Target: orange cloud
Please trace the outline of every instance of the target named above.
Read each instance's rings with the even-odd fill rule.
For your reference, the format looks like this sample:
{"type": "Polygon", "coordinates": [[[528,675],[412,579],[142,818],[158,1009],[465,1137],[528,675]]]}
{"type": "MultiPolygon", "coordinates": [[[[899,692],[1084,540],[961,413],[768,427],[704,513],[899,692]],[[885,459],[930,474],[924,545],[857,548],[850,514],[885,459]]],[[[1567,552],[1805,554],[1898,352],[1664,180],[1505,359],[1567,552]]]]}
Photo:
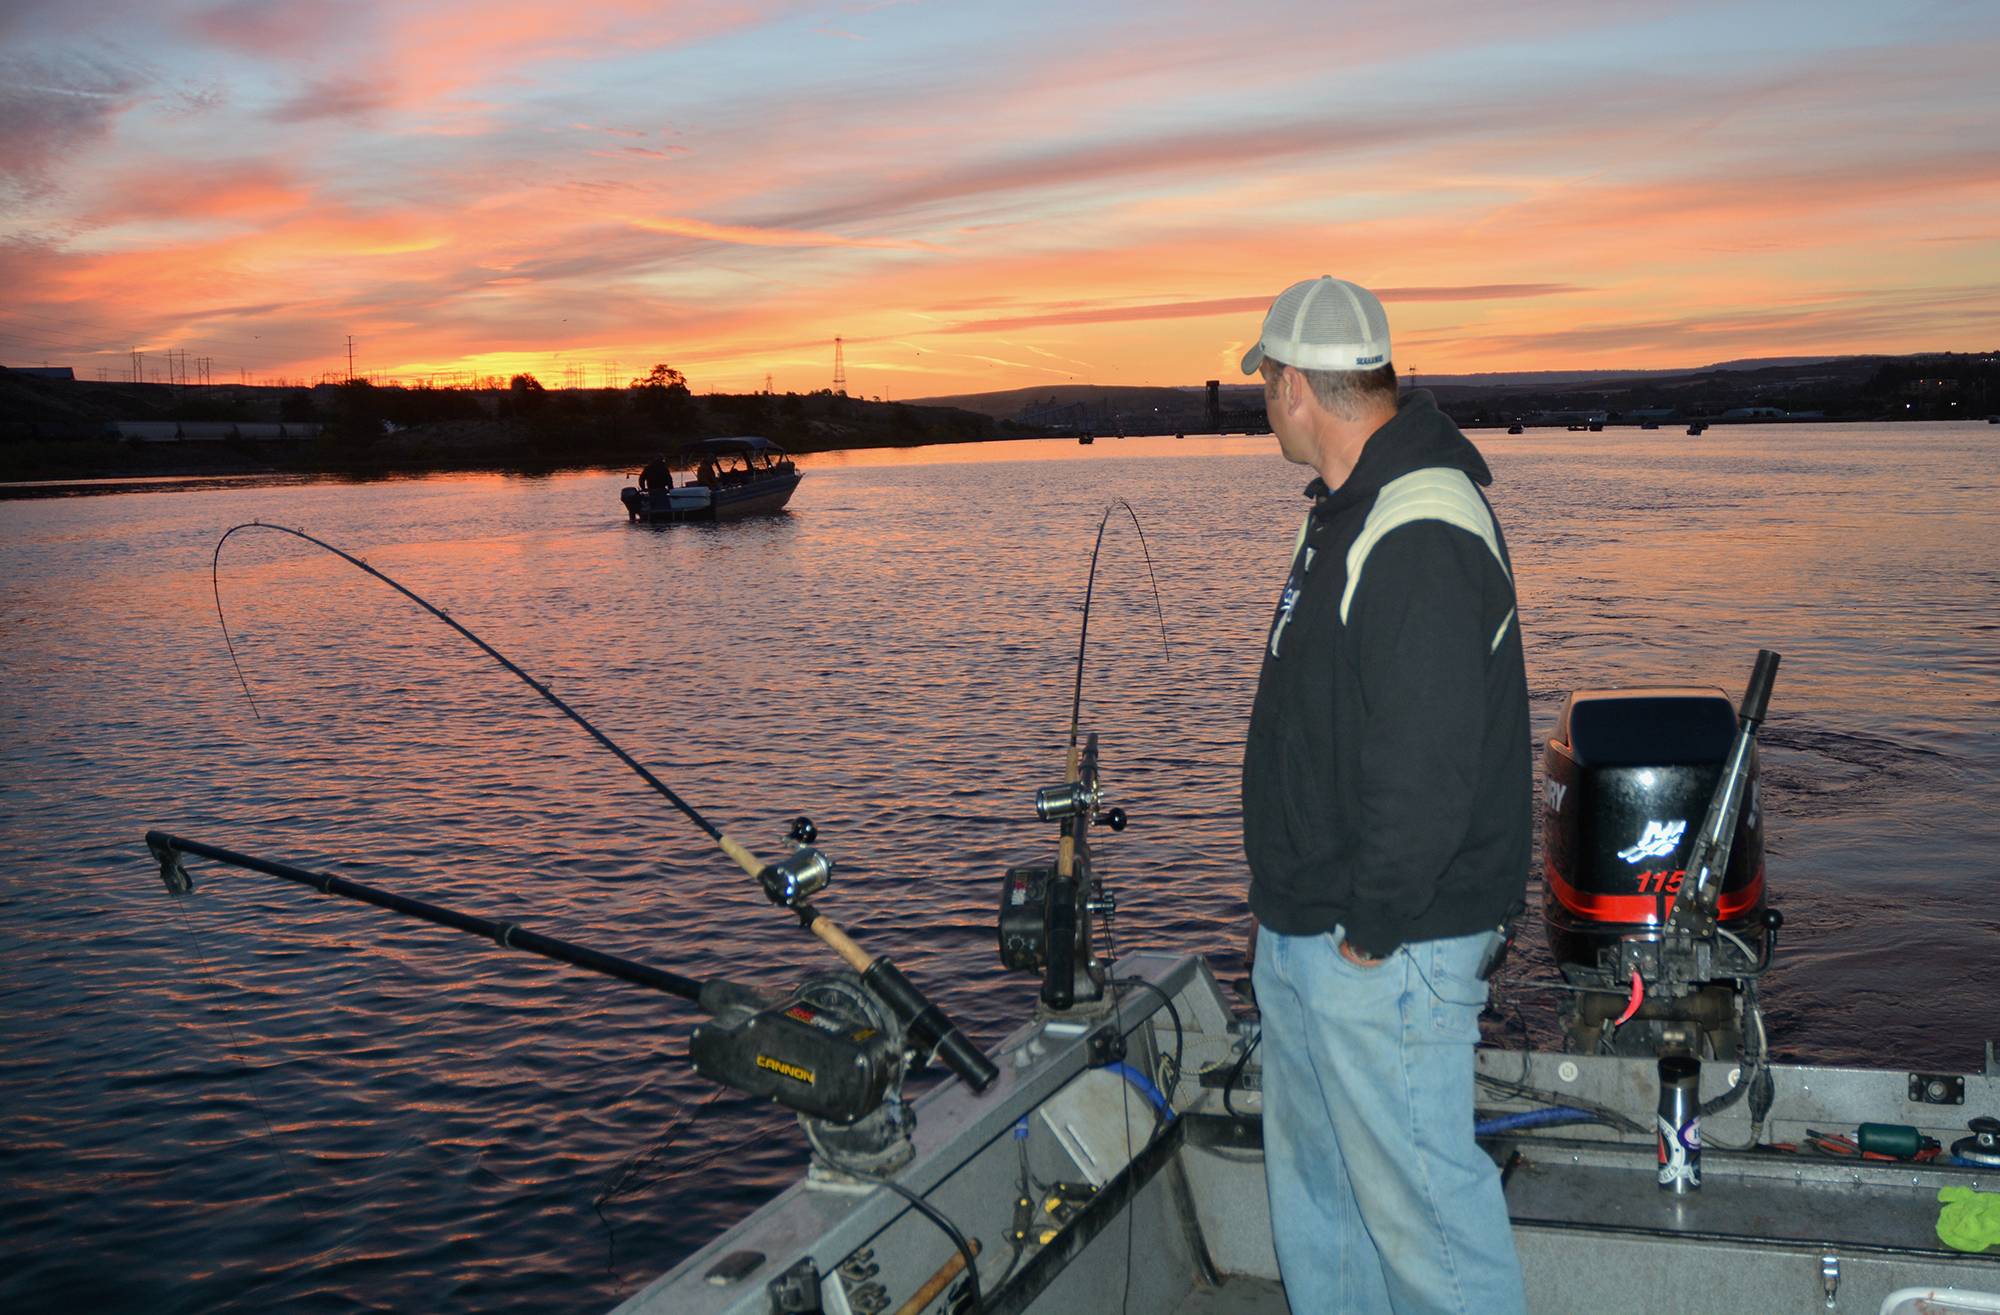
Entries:
{"type": "MultiPolygon", "coordinates": [[[[1250,312],[1263,313],[1275,294],[1123,307],[1106,307],[967,322],[939,330],[946,333],[992,333],[1037,326],[1124,322],[1154,319],[1181,319],[1250,312]]],[[[1459,301],[1509,299],[1546,296],[1580,290],[1567,284],[1498,284],[1450,287],[1379,288],[1374,290],[1384,302],[1413,301],[1459,301]]]]}
{"type": "Polygon", "coordinates": [[[856,238],[830,233],[716,224],[690,218],[672,217],[630,217],[625,221],[640,229],[717,242],[751,246],[796,247],[831,247],[939,250],[932,244],[920,241],[856,238]]]}

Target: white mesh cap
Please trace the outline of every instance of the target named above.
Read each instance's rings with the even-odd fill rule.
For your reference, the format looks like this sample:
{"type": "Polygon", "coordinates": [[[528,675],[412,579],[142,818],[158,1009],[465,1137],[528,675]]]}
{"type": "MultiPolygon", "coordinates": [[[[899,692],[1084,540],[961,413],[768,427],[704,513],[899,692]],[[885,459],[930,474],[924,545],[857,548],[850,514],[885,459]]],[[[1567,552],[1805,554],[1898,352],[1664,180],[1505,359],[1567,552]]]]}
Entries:
{"type": "Polygon", "coordinates": [[[1326,277],[1294,284],[1278,296],[1264,319],[1261,338],[1242,359],[1243,374],[1256,374],[1265,358],[1306,370],[1341,371],[1374,370],[1389,362],[1391,350],[1389,326],[1385,310],[1375,294],[1351,282],[1326,277]]]}

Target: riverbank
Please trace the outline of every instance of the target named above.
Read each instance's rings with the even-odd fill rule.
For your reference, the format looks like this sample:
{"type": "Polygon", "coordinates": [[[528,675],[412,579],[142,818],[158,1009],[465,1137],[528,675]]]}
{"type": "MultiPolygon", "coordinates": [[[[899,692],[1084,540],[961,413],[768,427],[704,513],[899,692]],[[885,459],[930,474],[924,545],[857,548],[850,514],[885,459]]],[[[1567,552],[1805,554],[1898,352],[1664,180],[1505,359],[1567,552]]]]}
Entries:
{"type": "Polygon", "coordinates": [[[975,441],[1037,432],[958,408],[870,400],[833,393],[692,396],[685,388],[543,389],[538,386],[476,390],[376,387],[364,381],[299,389],[223,386],[201,389],[51,379],[0,371],[0,497],[45,497],[51,485],[289,475],[371,479],[437,473],[484,472],[535,475],[590,469],[636,468],[692,439],[747,433],[765,435],[795,454],[975,441]],[[272,436],[276,422],[288,428],[286,436],[272,436]]]}

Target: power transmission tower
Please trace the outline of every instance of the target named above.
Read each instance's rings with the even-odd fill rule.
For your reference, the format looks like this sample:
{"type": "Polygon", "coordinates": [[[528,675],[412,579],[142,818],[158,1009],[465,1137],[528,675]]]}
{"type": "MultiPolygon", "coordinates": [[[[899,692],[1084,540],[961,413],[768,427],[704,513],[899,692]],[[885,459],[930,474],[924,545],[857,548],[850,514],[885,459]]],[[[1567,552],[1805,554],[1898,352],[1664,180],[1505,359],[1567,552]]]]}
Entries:
{"type": "Polygon", "coordinates": [[[765,389],[764,391],[767,396],[771,395],[773,391],[772,382],[772,375],[767,372],[765,389]]]}
{"type": "Polygon", "coordinates": [[[834,366],[832,387],[834,391],[844,393],[846,384],[846,379],[842,347],[842,338],[837,335],[834,340],[834,366]]]}
{"type": "Polygon", "coordinates": [[[347,335],[347,354],[348,360],[347,381],[352,382],[354,378],[353,351],[353,336],[347,335]]]}

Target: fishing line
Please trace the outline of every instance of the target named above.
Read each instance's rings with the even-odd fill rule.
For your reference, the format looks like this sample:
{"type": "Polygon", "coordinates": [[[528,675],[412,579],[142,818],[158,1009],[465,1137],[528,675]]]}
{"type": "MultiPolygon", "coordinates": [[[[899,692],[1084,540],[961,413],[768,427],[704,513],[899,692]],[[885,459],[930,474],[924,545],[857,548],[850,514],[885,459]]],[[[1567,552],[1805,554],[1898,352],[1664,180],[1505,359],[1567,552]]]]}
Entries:
{"type": "MultiPolygon", "coordinates": [[[[1128,1203],[1122,1212],[1127,1218],[1127,1235],[1125,1249],[1125,1269],[1121,1300],[1121,1315],[1126,1315],[1129,1310],[1130,1287],[1132,1272],[1132,1257],[1135,1226],[1133,1215],[1137,1212],[1135,1199],[1128,1203]]],[[[1130,1172],[1135,1155],[1132,1149],[1129,1110],[1131,1094],[1131,1083],[1127,1081],[1120,1084],[1123,1097],[1123,1105],[1126,1158],[1126,1172],[1130,1172]]],[[[1148,1147],[1166,1124],[1161,1123],[1156,1126],[1153,1136],[1148,1138],[1148,1147]]]]}
{"type": "Polygon", "coordinates": [[[447,613],[367,562],[301,530],[255,521],[230,527],[218,540],[211,560],[212,585],[218,617],[238,679],[260,720],[262,716],[245,678],[228,630],[219,591],[219,558],[223,547],[234,534],[247,530],[267,530],[293,536],[333,554],[387,584],[463,636],[588,733],[739,862],[745,863],[733,850],[741,848],[652,773],[552,691],[546,683],[539,682],[447,613]]]}
{"type": "Polygon", "coordinates": [[[671,1147],[680,1134],[693,1124],[727,1089],[718,1086],[694,1109],[688,1113],[652,1147],[629,1160],[614,1185],[599,1195],[591,1204],[605,1230],[607,1243],[607,1272],[615,1272],[615,1228],[603,1211],[604,1206],[629,1190],[635,1191],[648,1183],[632,1183],[633,1178],[671,1147]]]}

